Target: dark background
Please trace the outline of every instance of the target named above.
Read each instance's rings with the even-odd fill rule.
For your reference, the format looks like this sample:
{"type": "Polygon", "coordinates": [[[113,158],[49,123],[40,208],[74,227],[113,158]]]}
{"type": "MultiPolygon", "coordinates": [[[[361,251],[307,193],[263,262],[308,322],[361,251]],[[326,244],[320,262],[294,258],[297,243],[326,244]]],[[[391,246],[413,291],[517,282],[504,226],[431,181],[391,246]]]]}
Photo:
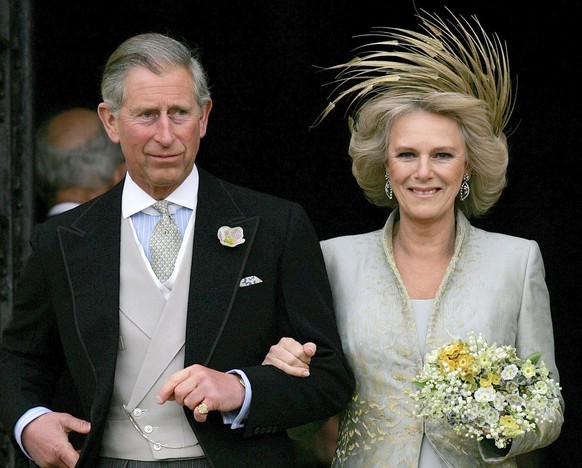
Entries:
{"type": "Polygon", "coordinates": [[[349,136],[343,107],[338,107],[319,127],[309,127],[326,105],[331,75],[319,69],[351,59],[351,50],[363,41],[354,38],[376,26],[416,27],[415,8],[445,15],[445,7],[467,18],[475,13],[488,33],[495,32],[508,43],[510,61],[517,90],[517,101],[509,129],[510,159],[507,188],[491,213],[473,223],[486,229],[537,240],[543,253],[552,303],[557,359],[566,407],[562,436],[544,452],[550,466],[582,466],[577,445],[582,432],[578,369],[581,363],[579,306],[582,302],[580,276],[581,125],[579,116],[581,80],[578,69],[581,57],[580,21],[582,10],[581,1],[513,2],[507,0],[465,1],[291,0],[138,1],[90,2],[71,0],[56,2],[37,0],[34,7],[35,124],[62,107],[83,105],[95,108],[100,101],[99,86],[101,70],[110,53],[126,38],[142,32],[164,32],[200,48],[202,62],[208,71],[214,102],[208,133],[203,142],[197,163],[224,179],[300,202],[308,212],[321,238],[368,231],[381,227],[387,214],[366,202],[351,175],[347,149],[349,136]]]}

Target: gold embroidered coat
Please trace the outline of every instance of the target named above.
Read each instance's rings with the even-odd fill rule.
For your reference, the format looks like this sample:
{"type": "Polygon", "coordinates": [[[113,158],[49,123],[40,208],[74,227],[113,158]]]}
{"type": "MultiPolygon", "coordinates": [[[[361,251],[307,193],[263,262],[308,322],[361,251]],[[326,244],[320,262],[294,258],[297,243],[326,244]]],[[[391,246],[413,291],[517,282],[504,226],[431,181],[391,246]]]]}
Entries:
{"type": "MultiPolygon", "coordinates": [[[[472,468],[498,461],[500,467],[516,466],[514,456],[548,445],[558,437],[563,420],[563,403],[550,422],[542,424],[540,436],[532,432],[514,440],[509,453],[504,458],[497,453],[487,453],[477,441],[456,435],[445,421],[426,423],[413,416],[414,404],[405,394],[406,389],[415,390],[411,382],[423,368],[411,305],[395,264],[392,248],[392,231],[397,211],[393,211],[388,219],[384,229],[360,235],[348,236],[322,241],[322,247],[333,291],[335,310],[343,348],[356,378],[356,389],[351,402],[341,415],[339,439],[333,466],[358,467],[386,466],[417,467],[424,432],[441,458],[443,466],[472,468]]],[[[431,350],[455,338],[466,338],[470,331],[481,332],[489,343],[513,345],[522,357],[540,350],[553,378],[559,382],[554,356],[554,344],[549,300],[542,257],[537,242],[473,228],[462,213],[458,211],[454,254],[437,293],[430,313],[425,350],[431,350]]]]}

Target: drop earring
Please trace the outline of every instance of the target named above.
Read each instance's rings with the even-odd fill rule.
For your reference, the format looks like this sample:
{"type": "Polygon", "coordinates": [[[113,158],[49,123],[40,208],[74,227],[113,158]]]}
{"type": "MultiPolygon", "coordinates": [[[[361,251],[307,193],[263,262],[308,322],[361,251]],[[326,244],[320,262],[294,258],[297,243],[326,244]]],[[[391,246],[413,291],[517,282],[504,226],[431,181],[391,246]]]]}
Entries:
{"type": "Polygon", "coordinates": [[[470,188],[468,184],[470,177],[468,173],[463,174],[463,180],[461,185],[459,194],[461,202],[462,201],[463,201],[468,197],[470,192],[470,188]]]}
{"type": "Polygon", "coordinates": [[[386,181],[384,189],[387,197],[390,200],[394,199],[393,198],[393,191],[391,186],[390,177],[388,173],[389,172],[385,172],[385,177],[386,181]]]}

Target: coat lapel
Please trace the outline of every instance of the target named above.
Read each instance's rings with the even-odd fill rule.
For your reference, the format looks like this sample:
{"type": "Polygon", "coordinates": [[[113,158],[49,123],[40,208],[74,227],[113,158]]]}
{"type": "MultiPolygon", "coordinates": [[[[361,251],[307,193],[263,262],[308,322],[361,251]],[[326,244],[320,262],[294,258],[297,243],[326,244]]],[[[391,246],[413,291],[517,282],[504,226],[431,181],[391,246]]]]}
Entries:
{"type": "Polygon", "coordinates": [[[207,365],[212,356],[214,349],[229,315],[259,223],[259,217],[248,217],[241,211],[224,185],[217,179],[200,169],[200,180],[194,237],[189,301],[186,336],[186,366],[196,363],[207,365]],[[225,225],[232,227],[238,226],[244,229],[245,243],[232,248],[224,246],[218,240],[217,233],[220,227],[225,225]]]}
{"type": "Polygon", "coordinates": [[[119,332],[118,321],[119,299],[119,274],[121,195],[123,183],[91,203],[70,226],[59,226],[58,231],[63,259],[67,270],[68,286],[73,301],[74,317],[78,339],[82,342],[97,381],[113,375],[117,352],[119,332]]]}

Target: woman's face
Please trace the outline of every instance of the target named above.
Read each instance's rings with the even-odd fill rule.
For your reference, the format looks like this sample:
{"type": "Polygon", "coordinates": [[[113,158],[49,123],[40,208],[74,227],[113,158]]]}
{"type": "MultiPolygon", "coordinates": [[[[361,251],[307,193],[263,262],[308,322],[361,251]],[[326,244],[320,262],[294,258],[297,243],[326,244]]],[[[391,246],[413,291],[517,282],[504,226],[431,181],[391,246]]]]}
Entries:
{"type": "Polygon", "coordinates": [[[448,218],[454,219],[455,198],[459,192],[462,179],[466,169],[466,148],[459,124],[447,116],[419,110],[396,119],[390,132],[386,168],[389,173],[394,195],[398,201],[401,219],[406,218],[413,222],[428,223],[435,223],[448,218]]]}

